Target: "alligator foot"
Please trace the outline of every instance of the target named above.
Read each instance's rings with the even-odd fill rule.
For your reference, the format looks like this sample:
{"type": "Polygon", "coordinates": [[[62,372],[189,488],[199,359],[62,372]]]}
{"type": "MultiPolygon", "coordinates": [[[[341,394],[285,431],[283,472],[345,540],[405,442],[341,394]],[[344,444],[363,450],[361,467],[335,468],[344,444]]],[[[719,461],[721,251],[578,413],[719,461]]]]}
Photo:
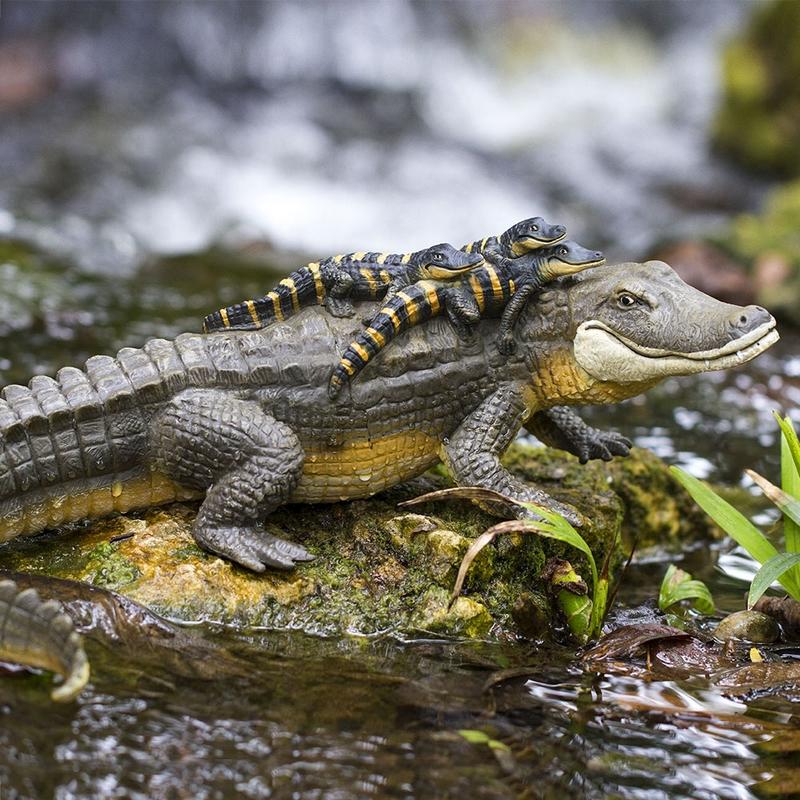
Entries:
{"type": "Polygon", "coordinates": [[[628,456],[633,443],[630,439],[614,431],[605,431],[587,425],[587,429],[584,433],[582,441],[577,446],[580,463],[584,464],[593,459],[601,459],[605,461],[611,461],[615,455],[620,456],[628,456]]]}
{"type": "Polygon", "coordinates": [[[289,570],[294,568],[297,562],[313,561],[314,556],[301,546],[265,532],[257,527],[231,527],[195,529],[194,538],[201,547],[229,559],[246,568],[256,572],[263,572],[267,566],[279,569],[289,570]]]}
{"type": "Polygon", "coordinates": [[[355,309],[351,301],[345,298],[335,297],[329,294],[325,302],[328,311],[332,316],[339,317],[352,317],[355,313],[355,309]]]}
{"type": "Polygon", "coordinates": [[[496,341],[496,345],[500,353],[504,355],[510,355],[516,350],[516,341],[512,332],[509,331],[499,335],[496,341]]]}

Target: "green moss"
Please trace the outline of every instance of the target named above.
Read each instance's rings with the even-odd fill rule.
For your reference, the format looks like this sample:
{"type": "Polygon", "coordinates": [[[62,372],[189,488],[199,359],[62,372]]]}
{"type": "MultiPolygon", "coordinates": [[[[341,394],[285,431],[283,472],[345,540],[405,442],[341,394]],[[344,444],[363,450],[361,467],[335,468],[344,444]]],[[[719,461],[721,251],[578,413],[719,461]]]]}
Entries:
{"type": "MultiPolygon", "coordinates": [[[[190,535],[197,505],[181,504],[101,521],[67,535],[20,539],[3,548],[1,567],[68,577],[108,586],[170,617],[188,620],[212,620],[243,627],[260,626],[325,634],[389,632],[400,636],[431,635],[468,637],[517,636],[547,637],[550,624],[549,602],[540,575],[547,558],[569,558],[583,575],[589,570],[578,552],[559,542],[524,534],[499,537],[479,554],[468,573],[461,598],[448,611],[447,604],[461,560],[474,538],[498,521],[468,502],[435,503],[411,514],[397,510],[396,502],[417,494],[417,489],[397,489],[371,500],[325,506],[284,507],[270,517],[267,531],[301,543],[317,557],[292,572],[251,573],[198,549],[190,535]]],[[[574,458],[552,451],[515,445],[505,459],[510,469],[579,509],[588,518],[583,533],[599,560],[614,545],[612,562],[619,564],[627,553],[616,541],[619,531],[635,528],[640,539],[680,541],[709,531],[702,515],[695,516],[685,495],[657,458],[641,451],[612,465],[592,464],[582,467],[574,458]]]]}
{"type": "Polygon", "coordinates": [[[728,45],[723,56],[723,96],[713,129],[713,141],[719,150],[745,166],[756,171],[791,176],[800,175],[800,149],[797,145],[800,129],[800,51],[796,44],[800,38],[800,4],[793,0],[774,0],[755,6],[751,21],[744,33],[728,45]]]}

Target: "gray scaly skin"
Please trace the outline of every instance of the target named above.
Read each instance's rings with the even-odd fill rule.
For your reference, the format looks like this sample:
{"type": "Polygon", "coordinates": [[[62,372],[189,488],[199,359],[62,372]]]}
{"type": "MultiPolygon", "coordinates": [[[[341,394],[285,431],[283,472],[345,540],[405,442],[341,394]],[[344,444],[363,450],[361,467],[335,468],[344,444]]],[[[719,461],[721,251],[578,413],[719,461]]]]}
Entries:
{"type": "Polygon", "coordinates": [[[69,702],[77,696],[89,680],[90,668],[83,647],[80,635],[76,632],[72,621],[62,610],[60,605],[52,600],[42,601],[34,589],[19,590],[12,580],[0,580],[0,657],[38,668],[46,669],[61,675],[64,681],[51,691],[51,698],[56,702],[69,702]]]}
{"type": "MultiPolygon", "coordinates": [[[[518,500],[540,503],[581,525],[581,516],[505,470],[499,459],[524,424],[551,443],[589,457],[605,453],[596,435],[588,453],[570,418],[553,412],[553,406],[613,403],[640,393],[666,377],[734,366],[758,355],[777,339],[772,317],[762,308],[723,304],[689,287],[666,264],[653,262],[598,268],[550,285],[533,308],[526,308],[515,331],[517,350],[507,358],[496,347],[498,322],[484,319],[472,344],[464,344],[448,325],[436,320],[406,332],[362,380],[349,387],[345,402],[330,404],[325,393],[338,354],[358,330],[354,323],[311,308],[280,326],[256,331],[182,335],[173,341],[151,339],[144,347],[89,359],[84,371],[65,367],[53,379],[39,375],[26,386],[6,386],[0,406],[0,541],[72,521],[193,497],[203,500],[192,531],[199,546],[257,572],[267,567],[288,568],[313,557],[301,546],[264,533],[262,522],[271,511],[287,502],[319,503],[366,497],[416,476],[443,460],[458,485],[495,489],[518,500]]],[[[25,610],[33,622],[36,609],[25,610]]]]}
{"type": "Polygon", "coordinates": [[[283,321],[309,305],[325,305],[333,316],[348,317],[355,313],[350,299],[379,299],[419,280],[453,281],[483,262],[483,255],[456,250],[451,244],[443,243],[407,254],[390,254],[375,252],[361,252],[331,257],[321,262],[313,262],[294,271],[262,297],[223,308],[206,316],[203,322],[203,331],[260,329],[276,321],[283,321]]]}

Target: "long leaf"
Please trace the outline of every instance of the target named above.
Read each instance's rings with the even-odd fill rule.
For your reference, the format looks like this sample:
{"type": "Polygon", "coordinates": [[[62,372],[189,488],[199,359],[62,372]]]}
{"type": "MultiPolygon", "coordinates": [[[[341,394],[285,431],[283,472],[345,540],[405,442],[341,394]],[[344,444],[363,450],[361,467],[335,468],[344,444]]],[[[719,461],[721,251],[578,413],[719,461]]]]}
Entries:
{"type": "Polygon", "coordinates": [[[587,557],[592,574],[593,584],[593,590],[598,586],[598,573],[593,553],[586,542],[573,526],[558,513],[532,503],[524,503],[525,507],[542,518],[541,520],[531,519],[523,520],[529,525],[536,529],[541,535],[562,541],[576,548],[587,557]]]}
{"type": "Polygon", "coordinates": [[[675,466],[671,466],[670,471],[689,493],[695,501],[717,524],[755,559],[762,564],[775,556],[778,552],[768,539],[745,517],[736,509],[712,490],[707,484],[697,479],[675,466]]]}
{"type": "Polygon", "coordinates": [[[800,500],[796,500],[781,489],[753,470],[748,469],[744,471],[761,488],[764,493],[783,513],[800,526],[800,500]]]}
{"type": "Polygon", "coordinates": [[[714,604],[712,596],[707,586],[701,581],[692,578],[689,573],[679,569],[670,564],[662,581],[659,594],[659,607],[662,611],[666,611],[673,606],[685,600],[691,600],[696,608],[702,613],[708,615],[714,612],[714,604]]]}
{"type": "Polygon", "coordinates": [[[796,471],[800,474],[800,442],[791,420],[787,415],[784,419],[776,412],[773,413],[781,429],[783,439],[786,443],[788,447],[794,463],[796,471]]]}
{"type": "Polygon", "coordinates": [[[465,554],[460,565],[454,587],[449,599],[448,607],[451,607],[460,594],[468,571],[475,558],[501,531],[496,530],[502,526],[498,525],[491,528],[479,535],[472,543],[465,554]]]}
{"type": "MultiPolygon", "coordinates": [[[[776,414],[781,430],[781,489],[794,498],[800,500],[800,443],[791,421],[788,416],[783,420],[776,414]]],[[[786,514],[783,519],[785,547],[788,553],[800,553],[800,526],[786,514]]],[[[795,565],[791,570],[791,575],[794,582],[800,587],[800,565],[795,565]]]]}
{"type": "MultiPolygon", "coordinates": [[[[671,466],[670,471],[689,493],[695,501],[724,531],[749,553],[751,557],[762,565],[778,554],[777,550],[772,544],[752,523],[730,504],[714,492],[708,485],[675,466],[671,466]]],[[[800,589],[791,576],[782,575],[779,582],[794,596],[800,589]]]]}
{"type": "Polygon", "coordinates": [[[800,553],[781,553],[768,561],[760,568],[754,577],[748,595],[747,604],[748,608],[752,608],[770,586],[783,575],[800,564],[800,553]]]}

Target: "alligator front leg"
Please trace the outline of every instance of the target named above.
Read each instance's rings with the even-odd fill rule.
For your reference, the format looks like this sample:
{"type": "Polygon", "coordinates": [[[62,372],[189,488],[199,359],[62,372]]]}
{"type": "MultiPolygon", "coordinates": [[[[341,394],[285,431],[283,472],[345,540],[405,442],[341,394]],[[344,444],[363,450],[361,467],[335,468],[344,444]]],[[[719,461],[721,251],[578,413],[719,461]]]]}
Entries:
{"type": "Polygon", "coordinates": [[[268,514],[286,501],[299,480],[305,456],[298,439],[289,427],[266,414],[255,403],[234,398],[222,392],[190,390],[176,397],[154,420],[151,438],[155,468],[182,485],[207,491],[194,525],[193,535],[200,546],[259,573],[267,566],[290,570],[298,562],[314,558],[302,547],[265,533],[260,525],[268,514]]]}
{"type": "Polygon", "coordinates": [[[459,337],[464,340],[470,340],[474,333],[473,327],[480,319],[480,310],[477,303],[472,295],[457,288],[447,288],[442,292],[445,308],[449,321],[459,337]]]}
{"type": "Polygon", "coordinates": [[[505,307],[502,314],[498,330],[498,334],[496,343],[499,351],[506,355],[513,353],[516,347],[516,342],[514,338],[514,327],[519,317],[532,295],[536,293],[541,287],[540,283],[536,281],[529,281],[518,288],[505,307]]]}
{"type": "Polygon", "coordinates": [[[559,406],[534,413],[525,424],[525,428],[546,445],[558,448],[577,456],[582,464],[594,458],[609,461],[616,455],[627,456],[633,444],[629,439],[613,431],[606,432],[588,425],[577,414],[567,407],[559,406]]]}
{"type": "Polygon", "coordinates": [[[338,317],[350,317],[354,315],[355,311],[353,304],[349,299],[353,289],[354,279],[349,273],[341,269],[331,262],[324,262],[320,268],[320,273],[326,292],[325,305],[331,315],[338,317]]]}
{"type": "Polygon", "coordinates": [[[500,464],[500,457],[515,437],[527,415],[527,410],[520,387],[515,384],[506,384],[485,400],[459,427],[451,438],[442,445],[442,459],[448,467],[455,481],[462,486],[477,486],[494,490],[517,500],[536,503],[561,514],[573,524],[581,525],[582,521],[575,510],[556,501],[546,493],[515,477],[500,464]]]}

